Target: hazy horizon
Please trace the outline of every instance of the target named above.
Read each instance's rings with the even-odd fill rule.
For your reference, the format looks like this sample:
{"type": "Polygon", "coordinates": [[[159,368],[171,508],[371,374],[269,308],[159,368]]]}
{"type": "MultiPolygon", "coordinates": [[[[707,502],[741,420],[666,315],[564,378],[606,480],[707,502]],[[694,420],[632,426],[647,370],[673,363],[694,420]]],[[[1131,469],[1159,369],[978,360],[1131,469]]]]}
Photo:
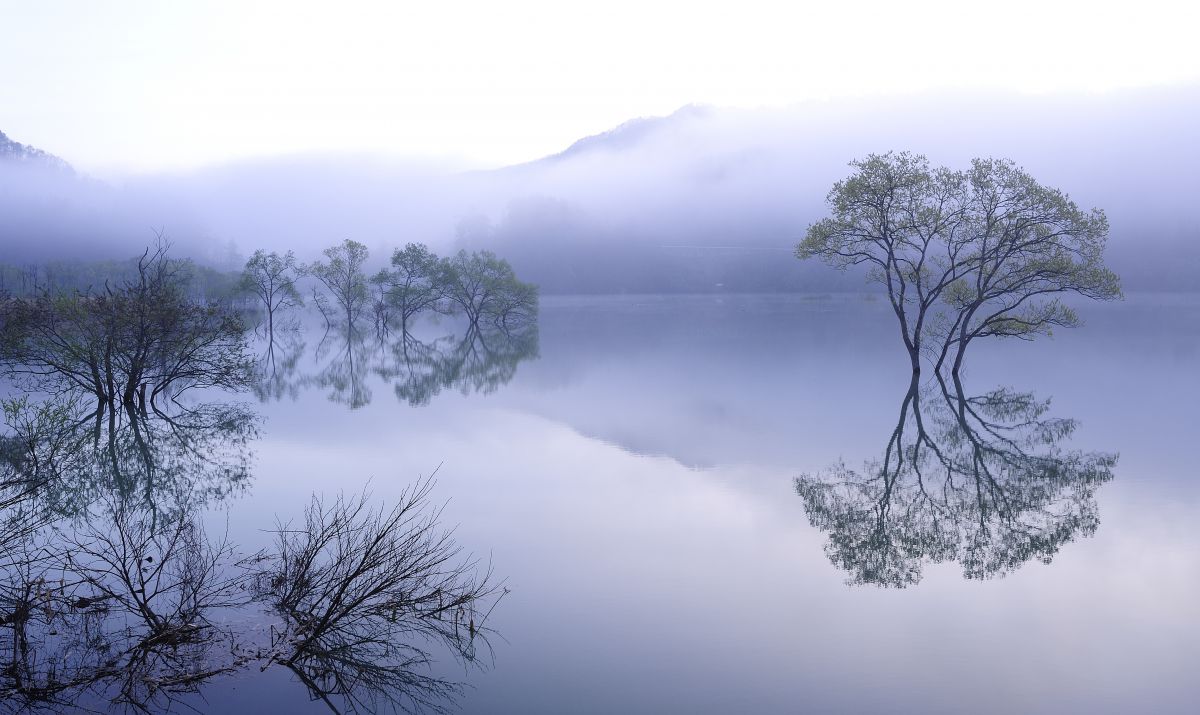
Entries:
{"type": "Polygon", "coordinates": [[[59,0],[41,3],[3,2],[0,17],[11,31],[0,49],[0,62],[10,69],[0,90],[0,128],[18,141],[61,155],[86,172],[100,175],[193,168],[243,159],[330,152],[415,157],[494,167],[534,160],[636,117],[665,115],[689,103],[736,108],[777,108],[815,100],[901,96],[933,90],[1008,91],[1038,96],[1102,93],[1119,89],[1180,86],[1200,80],[1200,54],[1192,51],[1191,29],[1200,24],[1200,9],[1162,0],[1139,3],[1136,12],[1081,2],[1010,2],[1003,12],[934,0],[899,5],[879,1],[851,7],[802,4],[784,10],[769,2],[750,2],[733,14],[714,4],[616,2],[581,12],[542,0],[426,6],[368,2],[340,6],[338,13],[319,3],[123,3],[119,6],[59,0]]]}

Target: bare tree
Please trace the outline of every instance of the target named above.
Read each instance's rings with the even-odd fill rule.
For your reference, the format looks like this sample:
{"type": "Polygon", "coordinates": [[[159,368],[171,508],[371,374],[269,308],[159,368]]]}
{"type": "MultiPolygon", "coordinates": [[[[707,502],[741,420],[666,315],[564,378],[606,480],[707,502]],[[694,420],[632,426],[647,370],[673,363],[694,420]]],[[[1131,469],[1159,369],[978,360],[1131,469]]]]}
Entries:
{"type": "Polygon", "coordinates": [[[366,493],[357,497],[338,496],[331,503],[315,496],[306,512],[303,526],[281,523],[276,530],[276,548],[256,577],[258,595],[283,619],[283,631],[275,636],[273,660],[290,668],[328,703],[335,696],[353,711],[376,712],[382,701],[401,708],[439,709],[438,702],[456,693],[457,686],[421,673],[433,658],[425,646],[435,644],[446,647],[466,662],[478,663],[480,645],[488,647],[488,615],[503,592],[490,581],[490,570],[479,575],[475,560],[463,557],[451,534],[438,525],[440,510],[426,508],[432,480],[425,480],[404,490],[393,509],[371,509],[366,493]]]}
{"type": "Polygon", "coordinates": [[[249,663],[254,654],[238,647],[234,633],[211,619],[219,611],[246,605],[245,569],[238,568],[233,548],[226,540],[210,541],[194,520],[184,518],[165,524],[118,501],[108,501],[82,522],[24,542],[3,570],[0,592],[9,637],[0,639],[0,694],[7,709],[61,711],[88,694],[137,712],[157,711],[214,676],[235,672],[249,663]]]}
{"type": "Polygon", "coordinates": [[[190,264],[168,258],[165,243],[152,251],[148,249],[137,262],[135,276],[98,293],[62,295],[43,290],[34,298],[8,301],[4,321],[12,336],[1,346],[0,370],[30,387],[55,393],[82,392],[93,394],[100,403],[138,405],[143,409],[160,397],[179,394],[187,389],[213,387],[240,390],[249,386],[250,366],[243,325],[237,315],[223,305],[191,301],[184,291],[190,264]]]}

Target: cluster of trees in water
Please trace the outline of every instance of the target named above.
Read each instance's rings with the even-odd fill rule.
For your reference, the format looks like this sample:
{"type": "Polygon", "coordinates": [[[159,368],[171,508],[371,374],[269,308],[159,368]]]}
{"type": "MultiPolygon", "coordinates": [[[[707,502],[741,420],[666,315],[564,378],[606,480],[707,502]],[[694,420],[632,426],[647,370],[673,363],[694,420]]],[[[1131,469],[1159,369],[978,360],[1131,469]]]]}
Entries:
{"type": "Polygon", "coordinates": [[[418,406],[448,386],[489,391],[511,378],[519,361],[537,356],[537,288],[518,279],[507,262],[486,251],[438,257],[419,243],[395,251],[388,266],[368,274],[368,251],[362,244],[348,240],[325,251],[323,260],[301,265],[292,254],[256,251],[238,277],[220,282],[222,292],[212,295],[211,273],[188,261],[170,257],[162,243],[129,263],[61,264],[50,269],[19,272],[28,278],[15,293],[0,296],[0,371],[32,388],[53,393],[82,388],[104,405],[129,404],[145,411],[165,397],[199,386],[237,390],[253,387],[262,399],[290,394],[307,385],[330,388],[333,399],[359,407],[370,399],[366,379],[372,375],[395,381],[398,397],[418,406]],[[303,323],[297,311],[308,298],[324,318],[325,332],[315,352],[329,363],[312,375],[297,375],[303,323]],[[418,337],[417,326],[424,318],[463,317],[461,336],[418,337]],[[265,352],[257,359],[249,353],[248,323],[259,323],[265,334],[265,352]]]}
{"type": "MultiPolygon", "coordinates": [[[[302,304],[299,280],[312,277],[311,295],[326,319],[326,331],[349,339],[351,361],[368,334],[400,334],[397,358],[420,362],[413,324],[426,312],[464,316],[473,347],[483,334],[536,339],[537,289],[517,280],[505,262],[489,254],[464,254],[441,260],[415,244],[373,276],[365,276],[366,249],[350,240],[326,251],[324,261],[300,267],[290,255],[256,253],[221,297],[199,291],[194,264],[170,257],[162,244],[108,275],[87,270],[27,272],[29,285],[0,299],[0,370],[18,394],[1,401],[6,429],[0,436],[0,646],[0,708],[23,712],[97,706],[149,711],[173,707],[216,677],[283,667],[335,711],[374,712],[384,707],[438,709],[459,691],[458,684],[431,675],[427,667],[439,652],[476,665],[488,651],[488,615],[504,591],[474,558],[461,553],[428,504],[430,480],[411,486],[392,509],[373,508],[367,494],[312,501],[300,523],[280,522],[272,546],[246,554],[236,544],[204,534],[203,509],[239,496],[251,481],[252,448],[261,422],[251,408],[220,395],[264,391],[265,360],[253,357],[249,323],[261,315],[271,362],[277,341],[299,335],[291,309],[302,304]],[[250,309],[247,291],[263,302],[261,312],[250,309]]],[[[345,376],[329,374],[336,393],[345,376]]]]}
{"type": "Polygon", "coordinates": [[[393,252],[389,265],[368,276],[365,268],[369,257],[367,246],[349,239],[324,251],[325,259],[308,264],[297,263],[294,254],[258,251],[248,260],[240,285],[255,296],[265,314],[268,333],[273,335],[276,313],[305,303],[298,281],[308,275],[325,288],[325,293],[313,288],[311,298],[329,326],[337,321],[354,330],[368,313],[378,333],[387,334],[394,330],[407,333],[420,315],[430,312],[443,315],[464,314],[472,328],[488,325],[504,329],[526,325],[537,316],[537,287],[519,280],[508,263],[488,251],[462,252],[440,259],[424,245],[411,243],[393,252]]]}
{"type": "Polygon", "coordinates": [[[537,288],[518,279],[507,262],[486,251],[438,257],[422,244],[410,244],[394,251],[387,267],[367,273],[368,249],[354,241],[347,241],[324,251],[325,260],[306,265],[298,263],[292,254],[256,252],[248,261],[241,285],[253,294],[263,317],[266,347],[256,369],[256,391],[263,400],[294,395],[303,387],[313,386],[328,390],[331,399],[357,409],[371,401],[370,377],[391,381],[398,398],[414,406],[423,405],[446,387],[489,393],[512,378],[520,362],[538,356],[537,288]],[[306,304],[301,280],[312,278],[308,296],[324,320],[325,331],[315,349],[315,358],[324,365],[311,375],[300,375],[299,365],[305,346],[293,310],[306,304]],[[437,319],[449,316],[460,316],[461,332],[430,337],[417,326],[425,318],[437,319]]]}
{"type": "Polygon", "coordinates": [[[389,508],[377,507],[366,493],[312,499],[299,520],[284,519],[267,528],[274,542],[253,552],[206,532],[204,510],[238,496],[249,483],[252,441],[257,437],[257,417],[238,403],[219,402],[152,409],[116,409],[100,420],[88,395],[34,401],[27,396],[4,401],[9,432],[0,437],[0,692],[0,712],[57,712],[67,709],[112,708],[144,712],[193,707],[204,686],[218,678],[282,667],[335,712],[439,710],[460,692],[461,685],[431,674],[428,667],[437,658],[452,656],[469,666],[487,666],[490,656],[488,615],[505,592],[488,568],[460,550],[430,504],[431,478],[409,486],[389,508]]]}
{"type": "MultiPolygon", "coordinates": [[[[448,653],[470,667],[486,667],[491,655],[489,615],[505,591],[486,567],[461,551],[428,503],[432,481],[424,480],[406,489],[392,508],[372,506],[368,494],[313,498],[299,520],[284,520],[269,528],[272,544],[248,553],[226,537],[209,534],[195,508],[170,513],[114,493],[100,494],[71,517],[50,521],[40,516],[35,496],[5,508],[0,581],[0,711],[45,712],[108,710],[147,712],[193,709],[203,701],[203,687],[225,678],[284,668],[334,712],[440,711],[462,691],[458,683],[430,674],[430,662],[448,653]]],[[[16,473],[8,461],[2,465],[5,491],[16,473]]]]}

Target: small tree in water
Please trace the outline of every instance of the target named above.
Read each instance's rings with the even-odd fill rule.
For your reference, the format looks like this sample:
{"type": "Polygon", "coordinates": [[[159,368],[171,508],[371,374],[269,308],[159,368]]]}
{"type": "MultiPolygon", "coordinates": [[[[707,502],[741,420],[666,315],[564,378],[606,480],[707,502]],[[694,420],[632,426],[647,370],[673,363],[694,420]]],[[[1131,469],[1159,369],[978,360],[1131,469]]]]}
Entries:
{"type": "Polygon", "coordinates": [[[967,345],[976,337],[992,335],[1028,338],[1057,326],[1075,325],[1078,319],[1056,296],[1071,292],[1102,300],[1120,297],[1119,279],[1101,263],[1109,224],[1100,210],[1082,211],[1063,192],[1043,186],[1010,161],[976,159],[968,172],[932,167],[924,156],[891,152],[850,163],[856,172],[833,187],[826,199],[832,215],[811,225],[795,253],[801,259],[817,257],[839,268],[867,265],[869,278],[885,286],[915,372],[919,372],[927,337],[939,342],[936,355],[939,368],[953,351],[953,370],[958,371],[967,345]]]}
{"type": "Polygon", "coordinates": [[[351,329],[356,324],[369,297],[367,280],[363,267],[368,257],[368,250],[365,245],[352,240],[347,239],[338,245],[324,250],[328,262],[316,262],[307,267],[306,271],[319,280],[331,293],[351,329]]]}
{"type": "Polygon", "coordinates": [[[461,251],[454,256],[443,260],[440,280],[447,298],[465,313],[472,326],[478,326],[482,318],[504,328],[533,320],[537,314],[538,304],[537,287],[518,280],[510,264],[489,251],[469,253],[461,251]]]}
{"type": "Polygon", "coordinates": [[[380,270],[371,280],[380,287],[382,301],[395,308],[402,332],[407,333],[415,317],[424,311],[436,307],[446,294],[440,281],[441,267],[438,257],[423,244],[409,243],[402,249],[396,249],[391,258],[392,269],[380,270]]]}
{"type": "Polygon", "coordinates": [[[296,286],[296,279],[301,275],[293,252],[289,251],[282,256],[275,252],[267,253],[259,248],[246,263],[240,283],[241,288],[254,294],[262,305],[266,315],[267,331],[268,339],[273,342],[276,312],[294,307],[303,306],[304,302],[296,286]]]}

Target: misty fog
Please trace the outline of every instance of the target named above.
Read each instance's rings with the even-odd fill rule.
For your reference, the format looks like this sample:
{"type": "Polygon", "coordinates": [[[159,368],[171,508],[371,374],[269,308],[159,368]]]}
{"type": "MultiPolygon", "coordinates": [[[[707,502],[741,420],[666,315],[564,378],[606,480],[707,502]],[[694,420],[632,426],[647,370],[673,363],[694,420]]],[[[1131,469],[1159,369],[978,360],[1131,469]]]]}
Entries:
{"type": "Polygon", "coordinates": [[[1200,88],[1144,89],[1092,95],[1042,96],[975,92],[803,103],[784,109],[727,109],[689,105],[666,117],[634,119],[603,134],[582,139],[561,153],[524,164],[483,170],[377,156],[310,155],[244,161],[189,171],[91,177],[54,163],[0,161],[0,230],[10,264],[66,257],[123,257],[138,252],[162,229],[180,252],[219,268],[234,269],[255,249],[294,250],[304,261],[346,237],[367,244],[376,261],[408,242],[424,242],[435,250],[491,248],[547,293],[863,290],[862,280],[793,259],[791,251],[808,224],[820,216],[830,184],[848,174],[847,162],[872,152],[907,150],[927,154],[934,163],[962,169],[975,156],[1010,157],[1045,184],[1064,190],[1083,207],[1103,208],[1112,222],[1107,260],[1129,290],[1182,290],[1195,288],[1200,267],[1200,221],[1193,212],[1200,152],[1194,129],[1200,114],[1200,88]]]}

